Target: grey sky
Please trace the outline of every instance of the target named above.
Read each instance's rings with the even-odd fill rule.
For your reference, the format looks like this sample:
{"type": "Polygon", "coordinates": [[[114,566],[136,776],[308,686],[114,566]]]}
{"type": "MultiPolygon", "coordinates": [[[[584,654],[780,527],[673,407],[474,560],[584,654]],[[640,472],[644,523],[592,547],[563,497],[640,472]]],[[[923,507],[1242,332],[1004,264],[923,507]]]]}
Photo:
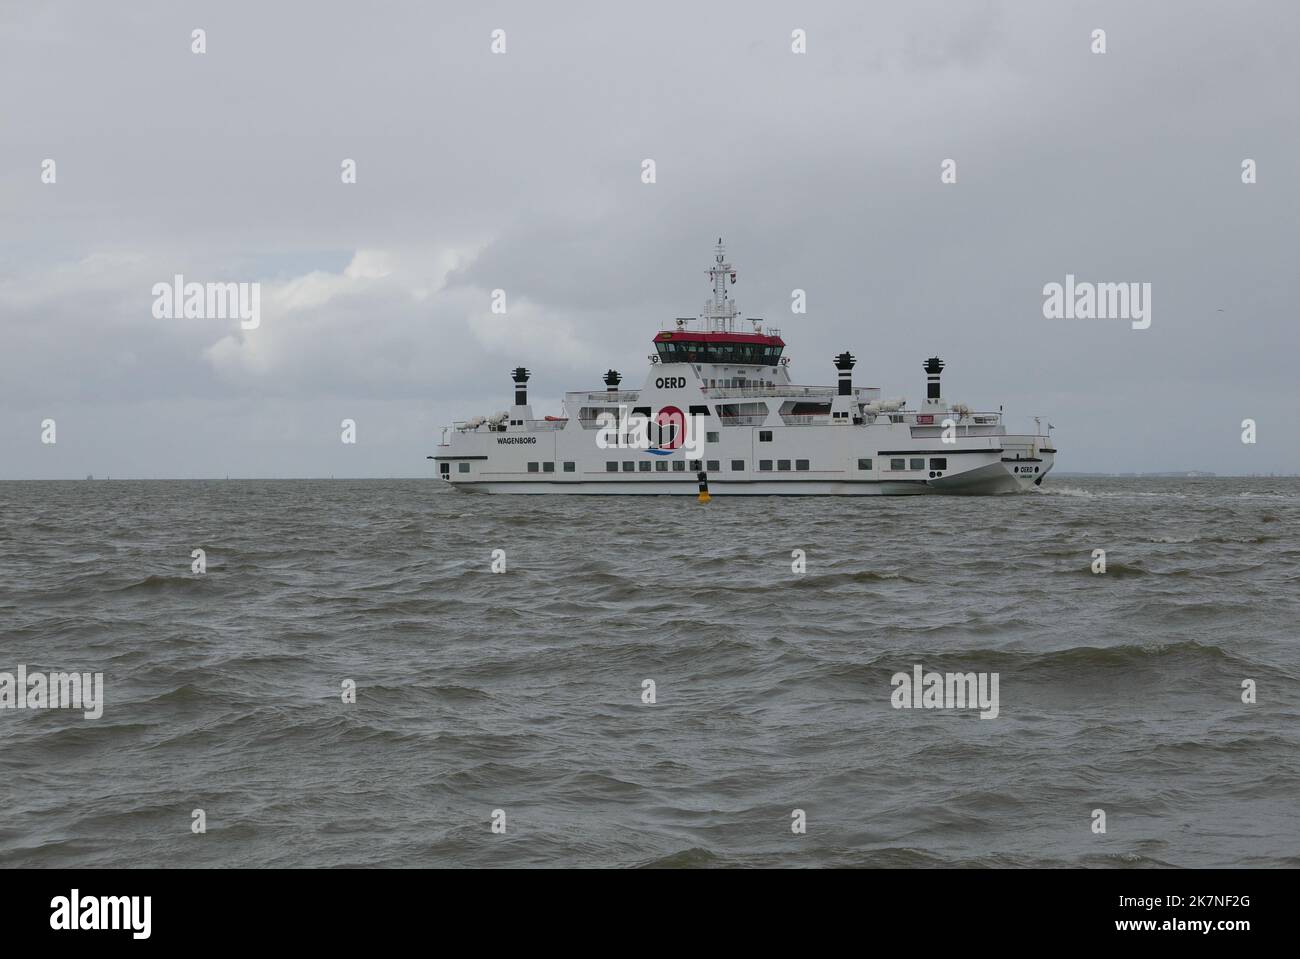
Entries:
{"type": "Polygon", "coordinates": [[[948,362],[945,395],[980,409],[1004,405],[1013,427],[1040,413],[1056,425],[1059,470],[1210,469],[1225,473],[1298,471],[1295,285],[1300,161],[1300,7],[1287,3],[950,3],[504,3],[6,3],[0,6],[0,478],[424,475],[441,424],[508,406],[510,367],[530,366],[537,414],[556,412],[563,390],[597,387],[607,366],[639,384],[658,323],[701,309],[712,241],[722,234],[739,269],[738,306],[782,328],[798,383],[832,383],[832,354],[850,348],[859,358],[855,382],[920,399],[923,358],[937,352],[948,362]],[[151,286],[180,272],[187,280],[261,282],[262,326],[244,333],[235,320],[153,318],[151,286]],[[1094,282],[1151,282],[1152,327],[1135,332],[1125,320],[1045,320],[1041,288],[1070,274],[1094,282]],[[491,289],[507,291],[508,315],[489,313],[491,289]],[[342,418],[357,420],[357,445],[339,443],[342,418]],[[808,314],[790,314],[792,289],[807,290],[808,314]],[[342,159],[357,160],[358,183],[340,183],[342,159]],[[939,183],[944,158],[957,160],[958,183],[939,183]],[[808,53],[791,54],[792,29],[807,30],[808,53]],[[1106,29],[1108,53],[1090,53],[1092,29],[1106,29]],[[1259,183],[1241,183],[1241,161],[1257,160],[1259,183]],[[42,445],[40,422],[56,419],[58,443],[42,445]],[[1258,421],[1258,444],[1239,441],[1246,417],[1258,421]],[[190,53],[193,28],[207,30],[207,53],[190,53]],[[489,52],[494,28],[506,30],[507,54],[489,52]],[[641,183],[642,159],[656,160],[658,183],[641,183]],[[57,161],[57,184],[41,183],[43,159],[57,161]]]}

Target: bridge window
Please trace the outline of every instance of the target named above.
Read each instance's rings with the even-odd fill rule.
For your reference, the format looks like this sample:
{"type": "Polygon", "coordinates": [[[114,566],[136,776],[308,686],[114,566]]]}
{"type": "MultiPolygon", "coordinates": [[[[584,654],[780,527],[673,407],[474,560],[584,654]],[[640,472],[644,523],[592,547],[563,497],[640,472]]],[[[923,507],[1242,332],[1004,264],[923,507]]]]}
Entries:
{"type": "Polygon", "coordinates": [[[633,472],[635,468],[635,463],[632,461],[624,461],[622,464],[622,472],[633,472]]]}
{"type": "Polygon", "coordinates": [[[912,458],[910,461],[910,470],[921,470],[925,469],[925,462],[924,458],[912,458]]]}
{"type": "Polygon", "coordinates": [[[789,471],[791,467],[791,461],[787,459],[777,460],[777,465],[778,471],[789,471]]]}
{"type": "Polygon", "coordinates": [[[615,461],[606,461],[606,472],[618,472],[618,463],[615,461]]]}
{"type": "Polygon", "coordinates": [[[563,463],[563,471],[569,473],[575,472],[575,462],[567,461],[563,463]]]}
{"type": "Polygon", "coordinates": [[[440,472],[444,478],[447,477],[450,471],[450,464],[445,462],[439,464],[440,472]]]}
{"type": "Polygon", "coordinates": [[[644,472],[650,472],[652,467],[651,466],[651,462],[647,460],[639,461],[638,465],[639,471],[644,472]]]}
{"type": "Polygon", "coordinates": [[[672,462],[672,467],[673,471],[685,471],[685,461],[680,460],[676,460],[672,462]]]}
{"type": "Polygon", "coordinates": [[[947,470],[947,465],[946,458],[931,458],[929,462],[929,467],[933,470],[947,470]]]}
{"type": "Polygon", "coordinates": [[[731,460],[731,468],[733,471],[742,472],[745,470],[745,462],[742,460],[731,460]]]}
{"type": "Polygon", "coordinates": [[[872,470],[872,460],[869,458],[858,458],[858,469],[868,471],[872,470]]]}
{"type": "Polygon", "coordinates": [[[773,466],[773,460],[759,460],[759,471],[771,471],[773,466]]]}
{"type": "Polygon", "coordinates": [[[894,458],[890,460],[890,469],[894,471],[902,471],[906,469],[906,460],[901,458],[894,458]]]}
{"type": "Polygon", "coordinates": [[[772,442],[772,431],[768,430],[763,430],[759,432],[759,442],[772,442]]]}
{"type": "Polygon", "coordinates": [[[655,462],[654,467],[657,472],[666,472],[668,469],[668,462],[661,459],[656,461],[655,462]]]}
{"type": "Polygon", "coordinates": [[[554,462],[545,462],[542,464],[543,472],[548,473],[553,473],[555,465],[554,462]]]}
{"type": "Polygon", "coordinates": [[[655,346],[661,362],[677,362],[702,363],[730,366],[740,365],[773,366],[779,363],[783,347],[764,343],[753,343],[747,342],[733,343],[678,339],[666,341],[656,341],[655,346]]]}
{"type": "Polygon", "coordinates": [[[699,460],[690,460],[690,470],[693,472],[697,472],[701,471],[702,467],[702,462],[699,460]]]}
{"type": "Polygon", "coordinates": [[[458,464],[458,471],[461,473],[468,473],[470,470],[470,464],[466,462],[462,462],[458,464]]]}
{"type": "Polygon", "coordinates": [[[810,468],[810,461],[805,459],[796,460],[796,470],[801,471],[808,471],[810,468]]]}
{"type": "Polygon", "coordinates": [[[706,432],[706,442],[711,443],[718,443],[720,439],[720,434],[717,432],[706,432]]]}
{"type": "Polygon", "coordinates": [[[707,472],[720,472],[720,462],[715,460],[707,461],[707,472]]]}

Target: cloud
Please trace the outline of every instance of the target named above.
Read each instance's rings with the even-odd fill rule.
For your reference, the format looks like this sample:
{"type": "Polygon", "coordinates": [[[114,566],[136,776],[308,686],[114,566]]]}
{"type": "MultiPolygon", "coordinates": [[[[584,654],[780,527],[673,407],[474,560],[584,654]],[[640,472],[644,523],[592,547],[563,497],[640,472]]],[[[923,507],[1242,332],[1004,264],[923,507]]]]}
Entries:
{"type": "MultiPolygon", "coordinates": [[[[144,475],[173,475],[205,455],[234,471],[261,472],[266,446],[247,450],[241,437],[257,433],[305,473],[339,472],[332,448],[296,447],[302,436],[333,435],[341,407],[383,409],[394,437],[507,403],[511,366],[533,369],[532,396],[550,409],[565,390],[596,386],[609,365],[639,379],[655,329],[702,308],[711,243],[722,234],[740,271],[740,310],[783,328],[798,381],[831,382],[833,354],[853,349],[861,382],[915,397],[924,356],[943,354],[952,395],[1024,418],[1042,412],[1059,425],[1064,469],[1300,470],[1297,446],[1270,440],[1244,452],[1233,431],[1204,424],[1256,416],[1294,392],[1292,296],[1297,184],[1286,172],[1300,145],[1289,89],[1299,86],[1300,11],[1287,5],[947,3],[704,6],[668,2],[645,17],[602,3],[571,8],[568,17],[526,3],[479,10],[386,3],[359,22],[316,5],[225,5],[205,11],[209,53],[189,53],[189,22],[167,3],[136,5],[125,20],[93,4],[10,9],[0,29],[0,87],[9,91],[0,174],[0,435],[12,473],[40,476],[49,452],[32,446],[28,419],[46,408],[89,424],[97,412],[121,410],[94,456],[119,455],[144,475]],[[1041,287],[1070,273],[1096,281],[1151,281],[1155,307],[1152,329],[1042,318],[1041,287]],[[263,324],[152,318],[150,287],[179,273],[199,281],[261,282],[263,324]],[[184,460],[153,437],[211,430],[184,460]],[[1237,173],[1243,156],[1259,160],[1260,183],[1246,188],[1237,173]],[[507,29],[510,53],[489,54],[489,29],[507,29]],[[1089,54],[1090,31],[1107,28],[1110,53],[1089,54]],[[42,158],[58,159],[58,184],[39,183],[42,158]],[[939,185],[940,161],[957,160],[958,184],[939,185]],[[793,27],[808,30],[808,54],[790,53],[793,27]],[[807,290],[809,313],[789,313],[792,289],[807,290]],[[640,162],[655,158],[659,182],[640,183],[640,162]],[[357,160],[357,184],[340,183],[342,159],[357,160]],[[509,312],[491,313],[492,290],[505,290],[509,312]]],[[[409,470],[412,449],[381,445],[370,428],[366,471],[409,470]]]]}

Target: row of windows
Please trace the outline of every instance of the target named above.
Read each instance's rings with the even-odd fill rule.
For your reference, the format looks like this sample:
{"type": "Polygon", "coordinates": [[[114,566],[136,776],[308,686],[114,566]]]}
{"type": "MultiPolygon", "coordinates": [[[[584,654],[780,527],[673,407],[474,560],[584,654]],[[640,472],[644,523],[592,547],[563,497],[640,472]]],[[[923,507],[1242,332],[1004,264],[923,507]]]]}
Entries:
{"type": "Polygon", "coordinates": [[[666,363],[679,362],[725,365],[753,365],[776,366],[780,359],[783,347],[764,344],[739,344],[692,341],[670,341],[655,343],[661,361],[666,363]]]}
{"type": "MultiPolygon", "coordinates": [[[[622,461],[622,472],[633,472],[638,470],[642,472],[649,472],[653,469],[659,472],[667,472],[670,467],[669,461],[661,460],[652,461],[644,460],[639,462],[629,461],[622,461]]],[[[671,470],[679,472],[686,471],[687,463],[681,460],[671,461],[671,470]]],[[[619,472],[620,464],[616,461],[606,461],[606,472],[619,472]]],[[[691,461],[690,468],[694,471],[700,468],[699,461],[691,461]]]]}
{"type": "Polygon", "coordinates": [[[771,388],[775,386],[774,381],[759,379],[750,379],[742,377],[735,378],[708,378],[708,388],[731,389],[756,388],[771,388]]]}
{"type": "MultiPolygon", "coordinates": [[[[926,469],[924,458],[890,458],[890,471],[922,470],[926,469]]],[[[947,469],[946,457],[937,457],[929,459],[929,469],[935,471],[947,469]]],[[[857,462],[859,470],[868,471],[872,469],[873,462],[871,458],[859,458],[857,462]]]]}
{"type": "MultiPolygon", "coordinates": [[[[920,470],[926,469],[925,458],[895,458],[890,460],[890,470],[895,471],[920,470]]],[[[947,469],[946,458],[939,457],[929,459],[929,469],[938,471],[947,469]]],[[[857,462],[858,470],[869,471],[873,468],[872,458],[859,458],[857,462]]],[[[810,469],[809,460],[793,460],[795,471],[806,471],[810,469]]],[[[789,471],[791,467],[791,460],[776,460],[776,471],[789,471]]],[[[773,460],[759,460],[759,471],[771,471],[773,467],[773,460]]],[[[733,469],[743,469],[743,461],[733,461],[733,469]]]]}
{"type": "MultiPolygon", "coordinates": [[[[659,460],[654,461],[645,460],[637,462],[624,460],[621,464],[621,472],[652,472],[668,472],[671,466],[672,471],[682,472],[688,469],[693,472],[704,470],[715,472],[721,472],[721,462],[714,460],[703,461],[693,460],[688,462],[680,460],[671,461],[659,460]]],[[[747,468],[744,460],[730,460],[730,471],[743,472],[747,468]]],[[[620,463],[615,461],[606,461],[606,472],[620,472],[620,463]]],[[[799,469],[807,469],[807,461],[801,460],[799,469]]],[[[771,469],[769,460],[768,466],[763,468],[771,469]]]]}
{"type": "MultiPolygon", "coordinates": [[[[621,468],[623,472],[649,472],[686,471],[688,464],[684,461],[636,461],[622,461],[621,468]]],[[[900,458],[890,458],[889,470],[894,471],[918,471],[927,469],[925,458],[900,458]]],[[[790,471],[792,462],[795,471],[810,471],[810,461],[805,459],[775,461],[776,471],[790,471]]],[[[688,467],[693,473],[705,468],[710,472],[719,472],[721,468],[720,461],[710,460],[702,466],[702,461],[691,460],[688,467]]],[[[554,473],[555,462],[529,462],[526,469],[530,473],[554,473]]],[[[929,469],[936,471],[947,469],[946,457],[931,457],[929,461],[929,469]]],[[[858,458],[857,465],[859,470],[871,471],[873,462],[871,458],[858,458]]],[[[759,460],[758,471],[773,471],[774,460],[759,460]]],[[[730,464],[731,471],[744,472],[745,460],[732,460],[730,464]]],[[[606,461],[606,472],[620,472],[620,464],[616,461],[606,461]]],[[[572,473],[576,470],[575,462],[567,461],[562,464],[563,472],[572,473]]],[[[470,463],[460,461],[457,465],[459,473],[470,473],[470,463]]],[[[443,473],[447,472],[449,464],[444,464],[443,473]]]]}
{"type": "MultiPolygon", "coordinates": [[[[917,457],[908,459],[902,458],[890,458],[890,471],[917,471],[926,469],[926,462],[924,458],[917,457]]],[[[929,458],[929,470],[947,470],[946,457],[940,458],[929,458]]],[[[870,460],[865,461],[868,465],[864,467],[860,466],[863,461],[859,460],[860,468],[870,469],[870,460]]]]}

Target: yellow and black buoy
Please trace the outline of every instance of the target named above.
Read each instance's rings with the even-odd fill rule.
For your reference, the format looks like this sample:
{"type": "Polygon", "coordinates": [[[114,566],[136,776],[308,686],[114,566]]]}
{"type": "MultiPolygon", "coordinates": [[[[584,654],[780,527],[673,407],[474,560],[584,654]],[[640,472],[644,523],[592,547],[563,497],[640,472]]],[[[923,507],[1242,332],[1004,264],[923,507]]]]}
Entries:
{"type": "Polygon", "coordinates": [[[708,488],[707,472],[701,471],[697,473],[699,494],[697,499],[701,503],[708,503],[711,499],[708,488]]]}

